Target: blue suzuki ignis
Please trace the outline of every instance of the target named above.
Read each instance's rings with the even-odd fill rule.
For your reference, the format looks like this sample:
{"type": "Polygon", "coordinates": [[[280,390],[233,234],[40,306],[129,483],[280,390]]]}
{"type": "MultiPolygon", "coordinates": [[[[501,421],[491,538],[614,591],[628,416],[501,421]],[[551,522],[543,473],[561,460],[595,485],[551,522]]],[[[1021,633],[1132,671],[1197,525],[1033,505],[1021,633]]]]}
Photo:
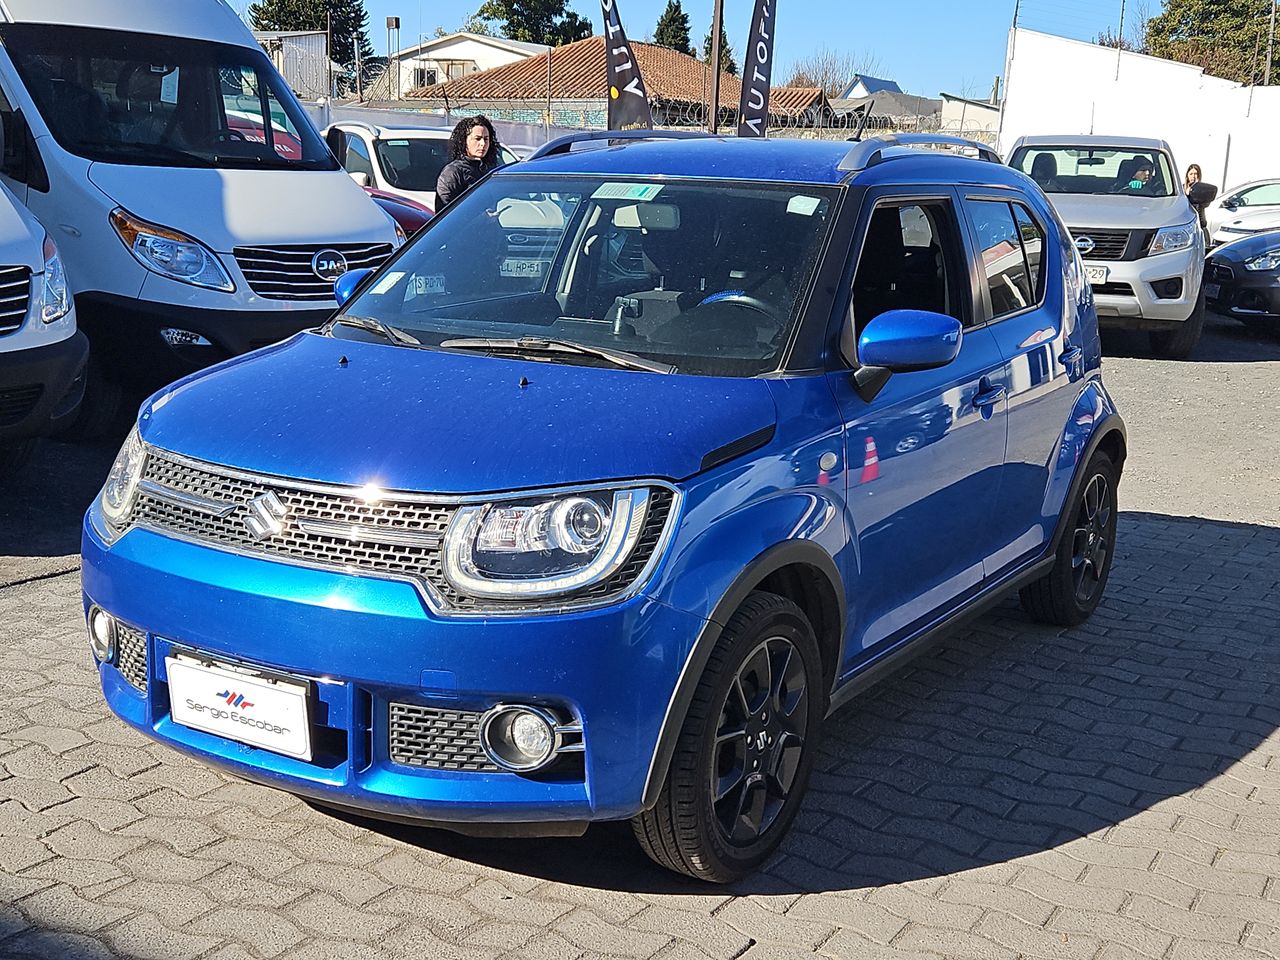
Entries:
{"type": "Polygon", "coordinates": [[[179,381],[148,400],[83,525],[83,589],[89,639],[110,709],[143,733],[234,774],[333,807],[484,835],[577,835],[592,821],[630,820],[640,844],[662,866],[722,882],[748,873],[776,848],[800,807],[823,721],[870,681],[957,621],[1017,590],[1034,620],[1076,625],[1100,604],[1114,553],[1125,430],[1100,376],[1100,339],[1090,289],[1069,236],[1034,183],[973,143],[964,152],[924,149],[946,138],[886,138],[854,144],[611,134],[561,140],[476,185],[377,273],[349,273],[338,282],[341,308],[325,326],[179,381]]]}

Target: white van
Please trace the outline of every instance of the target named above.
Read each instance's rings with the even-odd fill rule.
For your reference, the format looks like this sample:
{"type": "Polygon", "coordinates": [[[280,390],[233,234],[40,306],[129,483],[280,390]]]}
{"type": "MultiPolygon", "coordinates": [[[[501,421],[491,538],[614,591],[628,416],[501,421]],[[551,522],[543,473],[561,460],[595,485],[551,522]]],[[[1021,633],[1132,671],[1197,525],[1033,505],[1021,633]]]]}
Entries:
{"type": "Polygon", "coordinates": [[[20,468],[27,459],[37,438],[63,429],[75,418],[84,390],[88,343],[77,329],[73,303],[57,247],[37,220],[0,184],[0,479],[20,468]]]}
{"type": "Polygon", "coordinates": [[[379,266],[400,242],[395,225],[343,171],[293,95],[235,12],[222,0],[0,0],[0,108],[8,145],[0,177],[48,228],[63,252],[79,318],[92,347],[86,415],[105,425],[123,382],[153,387],[205,365],[274,342],[323,320],[334,309],[333,280],[347,269],[379,266]]]}

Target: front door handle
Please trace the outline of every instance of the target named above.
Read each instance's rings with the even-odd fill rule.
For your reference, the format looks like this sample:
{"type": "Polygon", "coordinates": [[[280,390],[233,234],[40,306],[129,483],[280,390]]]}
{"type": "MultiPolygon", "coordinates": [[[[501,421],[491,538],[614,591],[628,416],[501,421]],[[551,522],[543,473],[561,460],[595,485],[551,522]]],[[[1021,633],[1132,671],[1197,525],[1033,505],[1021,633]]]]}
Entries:
{"type": "Polygon", "coordinates": [[[980,385],[980,392],[972,399],[973,406],[980,408],[993,406],[1006,396],[1007,391],[1005,385],[991,385],[990,382],[984,380],[980,385]]]}
{"type": "Polygon", "coordinates": [[[1083,350],[1078,346],[1074,346],[1063,353],[1059,358],[1059,362],[1064,366],[1074,370],[1079,365],[1083,358],[1083,350]]]}

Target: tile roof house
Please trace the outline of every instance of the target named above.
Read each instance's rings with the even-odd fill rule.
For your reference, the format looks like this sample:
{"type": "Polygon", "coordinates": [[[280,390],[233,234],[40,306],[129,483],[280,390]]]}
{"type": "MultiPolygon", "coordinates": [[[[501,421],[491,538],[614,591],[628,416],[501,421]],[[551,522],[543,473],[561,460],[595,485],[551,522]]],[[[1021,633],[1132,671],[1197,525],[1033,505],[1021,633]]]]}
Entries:
{"type": "MultiPolygon", "coordinates": [[[[423,106],[460,110],[483,110],[493,118],[541,123],[549,118],[552,124],[577,127],[604,127],[606,120],[606,53],[604,36],[595,36],[493,69],[470,74],[451,81],[410,91],[407,98],[424,102],[423,106]]],[[[704,126],[712,81],[708,64],[667,47],[632,41],[632,50],[648,90],[657,126],[704,126]]],[[[771,91],[770,113],[791,123],[817,120],[828,112],[825,96],[817,89],[778,87],[771,91]]],[[[721,122],[734,124],[742,87],[738,77],[722,72],[720,86],[721,122]]]]}

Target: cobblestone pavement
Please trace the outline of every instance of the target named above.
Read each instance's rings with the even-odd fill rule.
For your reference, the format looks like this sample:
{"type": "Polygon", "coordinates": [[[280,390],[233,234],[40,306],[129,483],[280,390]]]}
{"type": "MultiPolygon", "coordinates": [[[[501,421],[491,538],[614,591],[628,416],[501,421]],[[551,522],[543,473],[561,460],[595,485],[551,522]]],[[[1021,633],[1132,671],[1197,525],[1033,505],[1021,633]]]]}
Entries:
{"type": "Polygon", "coordinates": [[[1274,400],[1280,377],[1280,344],[1253,345],[1223,330],[1209,340],[1200,363],[1167,365],[1128,357],[1110,360],[1106,372],[1134,434],[1115,568],[1105,605],[1087,625],[1067,632],[1034,627],[1011,602],[964,629],[838,714],[823,747],[807,804],[781,854],[759,875],[728,889],[686,883],[648,865],[623,825],[594,828],[579,840],[499,842],[336,818],[282,793],[232,780],[135,734],[105,711],[82,636],[77,575],[57,572],[0,589],[0,958],[238,960],[242,958],[799,958],[1040,958],[1200,960],[1280,957],[1280,536],[1273,505],[1280,460],[1277,443],[1258,443],[1243,413],[1235,441],[1217,440],[1223,405],[1247,411],[1274,400]],[[1177,393],[1183,416],[1170,418],[1161,399],[1177,393]],[[1232,441],[1251,451],[1247,467],[1232,462],[1232,441]],[[1171,491],[1168,476],[1192,477],[1171,491]]]}

